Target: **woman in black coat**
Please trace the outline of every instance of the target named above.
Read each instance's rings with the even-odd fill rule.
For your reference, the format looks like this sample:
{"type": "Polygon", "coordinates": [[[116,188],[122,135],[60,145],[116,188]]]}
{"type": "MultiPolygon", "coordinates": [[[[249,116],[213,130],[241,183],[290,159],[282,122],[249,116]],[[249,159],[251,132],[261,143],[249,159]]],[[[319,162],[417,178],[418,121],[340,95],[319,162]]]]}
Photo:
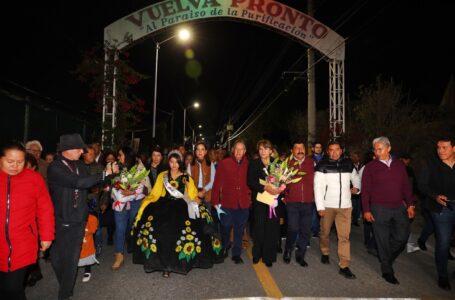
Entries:
{"type": "Polygon", "coordinates": [[[266,140],[260,140],[257,144],[257,148],[260,158],[251,161],[249,165],[247,181],[252,193],[253,212],[254,216],[253,221],[253,247],[252,251],[254,264],[258,263],[260,259],[269,267],[276,261],[277,247],[277,242],[280,237],[280,220],[278,214],[270,214],[270,210],[269,205],[263,203],[257,200],[257,194],[266,191],[274,196],[280,193],[279,189],[269,186],[264,186],[260,184],[259,179],[266,180],[266,175],[264,168],[268,169],[271,162],[272,146],[270,141],[266,140]]]}

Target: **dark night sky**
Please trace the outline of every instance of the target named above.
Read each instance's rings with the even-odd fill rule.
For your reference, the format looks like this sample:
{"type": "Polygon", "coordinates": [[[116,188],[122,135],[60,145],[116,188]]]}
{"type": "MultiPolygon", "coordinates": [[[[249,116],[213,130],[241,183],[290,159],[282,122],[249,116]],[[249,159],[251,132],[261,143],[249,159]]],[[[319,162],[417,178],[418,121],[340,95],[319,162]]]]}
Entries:
{"type": "MultiPolygon", "coordinates": [[[[213,135],[226,120],[228,115],[233,116],[243,102],[252,101],[244,113],[239,115],[239,120],[244,119],[261,99],[280,90],[285,82],[281,77],[305,51],[305,47],[274,32],[244,23],[224,21],[215,21],[193,24],[194,39],[187,48],[172,41],[161,47],[160,60],[158,107],[167,110],[175,109],[179,120],[182,113],[178,101],[188,106],[195,97],[201,100],[202,108],[200,112],[192,111],[189,117],[194,124],[196,119],[209,129],[208,134],[213,135]],[[194,51],[196,59],[202,64],[202,74],[196,83],[184,74],[184,50],[189,47],[194,51]]],[[[364,1],[315,0],[316,10],[315,18],[327,25],[348,39],[346,50],[346,76],[347,94],[354,95],[359,85],[372,83],[377,75],[382,74],[404,84],[405,90],[410,90],[413,97],[426,103],[436,103],[440,101],[451,74],[455,73],[453,37],[454,27],[453,14],[455,6],[453,1],[398,1],[394,0],[364,1]]],[[[80,84],[71,73],[81,58],[82,51],[102,42],[104,27],[119,18],[156,1],[72,1],[52,5],[44,2],[40,5],[26,5],[17,1],[9,10],[2,9],[2,40],[3,52],[1,56],[2,78],[20,84],[73,107],[88,107],[87,89],[80,84]]],[[[153,96],[154,48],[153,39],[148,39],[129,50],[132,65],[139,71],[152,76],[137,87],[136,93],[145,99],[151,111],[153,96]]],[[[324,62],[317,64],[317,107],[324,108],[328,106],[328,65],[324,62]]],[[[293,103],[292,109],[306,109],[306,82],[302,80],[293,86],[292,90],[279,101],[284,104],[293,103]]],[[[305,1],[280,1],[305,12],[305,1]]],[[[292,70],[305,70],[306,59],[302,59],[292,70]]],[[[156,40],[164,40],[171,32],[156,35],[156,40]]],[[[144,121],[143,127],[151,127],[151,116],[144,121]]],[[[165,116],[158,114],[159,119],[165,116]]]]}

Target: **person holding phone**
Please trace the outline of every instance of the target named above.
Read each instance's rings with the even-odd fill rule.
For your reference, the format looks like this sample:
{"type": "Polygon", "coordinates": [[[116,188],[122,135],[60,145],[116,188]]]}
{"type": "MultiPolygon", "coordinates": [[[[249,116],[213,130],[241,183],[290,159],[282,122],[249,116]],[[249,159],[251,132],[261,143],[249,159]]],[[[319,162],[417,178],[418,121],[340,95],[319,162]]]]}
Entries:
{"type": "Polygon", "coordinates": [[[52,265],[59,283],[58,299],[69,299],[73,294],[73,290],[77,273],[77,267],[82,243],[89,211],[87,203],[88,193],[90,188],[103,182],[109,180],[108,176],[114,173],[118,173],[118,165],[115,164],[101,172],[91,175],[88,169],[80,158],[82,154],[87,147],[79,134],[67,134],[61,136],[57,149],[59,153],[50,165],[47,172],[49,189],[54,206],[55,214],[55,240],[53,246],[50,251],[52,265]]]}
{"type": "Polygon", "coordinates": [[[448,272],[448,257],[450,249],[450,244],[455,222],[455,144],[455,137],[440,137],[436,142],[437,156],[430,158],[419,176],[418,187],[424,197],[423,206],[430,211],[431,216],[434,226],[436,240],[435,255],[435,261],[438,274],[438,284],[441,289],[447,290],[451,289],[448,272]]]}

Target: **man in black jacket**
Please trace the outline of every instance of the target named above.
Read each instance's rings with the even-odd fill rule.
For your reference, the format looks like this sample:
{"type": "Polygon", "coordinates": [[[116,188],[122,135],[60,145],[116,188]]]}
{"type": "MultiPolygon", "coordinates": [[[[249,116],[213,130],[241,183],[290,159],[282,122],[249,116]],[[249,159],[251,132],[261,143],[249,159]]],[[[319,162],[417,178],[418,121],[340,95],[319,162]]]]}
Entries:
{"type": "Polygon", "coordinates": [[[424,197],[424,207],[430,211],[432,221],[433,221],[436,239],[435,256],[436,265],[439,278],[438,283],[439,287],[446,290],[452,289],[449,282],[448,269],[448,256],[453,229],[455,222],[455,138],[451,137],[444,137],[437,140],[437,158],[430,159],[425,167],[422,171],[419,180],[419,188],[424,197]]]}
{"type": "Polygon", "coordinates": [[[56,228],[54,245],[51,249],[51,259],[52,265],[59,283],[59,288],[58,299],[67,299],[72,296],[75,280],[77,273],[77,267],[88,214],[88,207],[86,201],[89,188],[104,181],[108,175],[118,172],[118,165],[108,165],[104,171],[96,174],[90,175],[89,170],[79,158],[86,147],[79,134],[60,135],[60,142],[57,149],[61,154],[57,155],[48,168],[48,183],[51,196],[54,205],[55,217],[55,224],[56,228]]]}
{"type": "Polygon", "coordinates": [[[342,156],[343,152],[339,141],[331,141],[328,146],[328,157],[320,161],[315,167],[314,187],[315,203],[321,219],[320,246],[321,254],[321,263],[325,264],[329,264],[330,245],[330,233],[333,223],[335,223],[338,240],[339,274],[349,279],[355,279],[356,277],[349,268],[351,260],[350,249],[350,238],[352,207],[351,198],[351,194],[357,194],[360,189],[360,178],[354,168],[350,159],[342,156]]]}

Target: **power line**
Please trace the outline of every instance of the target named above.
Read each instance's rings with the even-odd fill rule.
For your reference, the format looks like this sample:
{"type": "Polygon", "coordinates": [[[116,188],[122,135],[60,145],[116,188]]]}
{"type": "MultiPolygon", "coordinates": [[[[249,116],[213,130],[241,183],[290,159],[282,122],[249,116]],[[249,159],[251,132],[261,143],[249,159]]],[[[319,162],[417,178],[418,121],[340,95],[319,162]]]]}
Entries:
{"type": "MultiPolygon", "coordinates": [[[[257,98],[259,93],[270,78],[271,74],[285,55],[288,49],[288,43],[287,46],[282,48],[280,53],[276,57],[275,61],[266,69],[270,70],[266,72],[261,72],[262,75],[256,83],[251,89],[252,91],[245,97],[244,101],[241,101],[242,105],[238,110],[235,115],[232,119],[235,123],[236,118],[237,120],[251,104],[253,100],[257,98]]],[[[260,103],[256,105],[256,109],[253,113],[261,106],[266,99],[267,99],[268,95],[262,99],[260,103]]]]}
{"type": "MultiPolygon", "coordinates": [[[[275,98],[271,100],[259,114],[258,116],[253,119],[250,123],[250,124],[246,125],[245,129],[244,129],[239,132],[238,131],[232,135],[229,139],[230,140],[231,140],[237,137],[241,134],[255,122],[258,118],[264,114],[267,110],[283,93],[288,91],[288,90],[293,84],[296,80],[296,78],[294,78],[286,88],[281,91],[280,92],[275,98]]],[[[309,69],[313,67],[323,59],[324,59],[324,56],[320,56],[322,57],[320,58],[316,61],[304,71],[301,73],[307,73],[309,69]]],[[[341,42],[338,46],[333,49],[332,50],[329,54],[330,54],[338,49],[337,48],[342,44],[341,42]]]]}
{"type": "MultiPolygon", "coordinates": [[[[241,129],[256,111],[256,109],[239,128],[230,138],[231,140],[236,138],[248,129],[259,117],[263,115],[268,108],[285,92],[289,89],[295,81],[294,79],[289,85],[274,98],[270,101],[260,113],[243,129],[241,129]]],[[[345,39],[344,43],[351,42],[359,37],[367,27],[371,25],[372,21],[381,13],[391,5],[389,1],[389,5],[385,6],[380,10],[371,18],[369,18],[369,21],[365,23],[366,25],[360,27],[361,29],[350,38],[345,39]]],[[[365,4],[362,4],[354,10],[349,15],[348,19],[339,25],[338,25],[336,30],[342,26],[358,12],[365,4]]],[[[307,73],[309,69],[319,63],[326,56],[321,56],[318,60],[314,62],[312,66],[308,66],[306,70],[301,73],[307,73]]],[[[304,57],[303,55],[296,60],[292,66],[299,62],[304,57]]],[[[340,44],[332,50],[329,54],[335,51],[342,44],[340,44]]]]}

